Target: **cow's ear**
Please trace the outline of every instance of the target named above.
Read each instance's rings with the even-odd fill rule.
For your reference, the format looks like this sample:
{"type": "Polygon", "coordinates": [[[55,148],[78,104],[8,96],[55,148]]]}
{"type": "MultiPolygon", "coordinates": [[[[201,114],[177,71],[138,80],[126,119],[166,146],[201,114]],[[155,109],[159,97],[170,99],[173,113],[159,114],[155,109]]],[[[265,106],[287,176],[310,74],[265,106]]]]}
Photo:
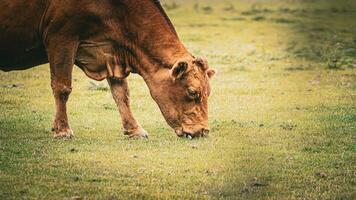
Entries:
{"type": "Polygon", "coordinates": [[[211,78],[217,73],[217,71],[213,69],[208,69],[206,73],[207,73],[208,77],[211,78]]]}
{"type": "Polygon", "coordinates": [[[170,72],[172,77],[173,77],[173,81],[174,80],[181,78],[187,70],[188,68],[188,62],[184,61],[178,61],[173,67],[170,72]]]}

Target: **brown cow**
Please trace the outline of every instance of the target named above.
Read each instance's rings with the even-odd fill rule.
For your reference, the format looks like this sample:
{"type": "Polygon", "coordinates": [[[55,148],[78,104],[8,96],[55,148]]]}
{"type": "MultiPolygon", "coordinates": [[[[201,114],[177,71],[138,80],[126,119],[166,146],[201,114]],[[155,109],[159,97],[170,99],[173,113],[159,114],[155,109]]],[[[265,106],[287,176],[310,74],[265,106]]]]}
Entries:
{"type": "Polygon", "coordinates": [[[56,111],[53,127],[55,138],[72,137],[72,131],[69,126],[66,108],[66,103],[72,90],[72,71],[74,63],[80,67],[88,77],[97,80],[107,79],[120,112],[125,133],[130,137],[147,137],[147,132],[137,123],[132,114],[129,103],[129,92],[126,77],[131,73],[138,73],[145,81],[153,98],[157,103],[168,124],[173,128],[178,136],[192,137],[205,135],[209,132],[208,125],[208,109],[207,100],[210,92],[209,78],[216,74],[214,70],[208,68],[206,60],[197,58],[190,54],[179,39],[172,24],[157,0],[25,0],[1,0],[0,5],[0,69],[6,71],[27,69],[37,65],[49,62],[51,74],[51,85],[55,99],[56,111]]]}

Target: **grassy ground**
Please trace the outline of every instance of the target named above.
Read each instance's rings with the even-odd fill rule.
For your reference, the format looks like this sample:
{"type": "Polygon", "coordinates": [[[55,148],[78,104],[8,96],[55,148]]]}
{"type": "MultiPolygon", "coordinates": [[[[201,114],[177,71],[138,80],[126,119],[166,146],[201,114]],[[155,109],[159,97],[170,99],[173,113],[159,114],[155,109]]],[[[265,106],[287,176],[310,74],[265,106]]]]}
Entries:
{"type": "Polygon", "coordinates": [[[54,140],[50,131],[54,109],[54,104],[49,83],[48,65],[21,72],[0,73],[0,199],[125,199],[129,198],[150,199],[355,199],[356,171],[356,21],[355,1],[350,1],[268,1],[202,1],[198,4],[190,1],[166,1],[162,0],[183,41],[193,53],[208,57],[211,66],[219,70],[219,74],[212,82],[213,92],[210,102],[210,123],[212,130],[211,137],[192,141],[177,138],[165,123],[156,105],[150,97],[146,86],[140,77],[133,75],[129,78],[132,91],[132,102],[135,115],[150,134],[150,141],[130,141],[122,134],[119,116],[109,91],[92,89],[89,79],[75,68],[73,91],[69,104],[69,113],[72,127],[76,135],[75,139],[68,141],[54,140]]]}

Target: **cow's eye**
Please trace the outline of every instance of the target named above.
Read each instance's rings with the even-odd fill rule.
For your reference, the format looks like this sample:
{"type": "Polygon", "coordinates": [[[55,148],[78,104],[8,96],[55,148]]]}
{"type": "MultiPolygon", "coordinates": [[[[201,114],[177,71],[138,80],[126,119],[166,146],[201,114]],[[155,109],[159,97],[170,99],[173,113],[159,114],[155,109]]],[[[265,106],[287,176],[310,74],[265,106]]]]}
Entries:
{"type": "Polygon", "coordinates": [[[189,97],[192,99],[197,99],[199,97],[199,93],[193,88],[188,88],[187,92],[189,97]]]}

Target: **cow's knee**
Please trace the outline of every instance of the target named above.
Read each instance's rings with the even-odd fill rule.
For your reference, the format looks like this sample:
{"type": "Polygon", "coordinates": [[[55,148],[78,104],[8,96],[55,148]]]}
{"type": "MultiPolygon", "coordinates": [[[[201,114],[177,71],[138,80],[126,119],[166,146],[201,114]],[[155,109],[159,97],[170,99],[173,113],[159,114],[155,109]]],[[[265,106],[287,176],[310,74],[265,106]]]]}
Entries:
{"type": "Polygon", "coordinates": [[[71,92],[72,92],[72,88],[68,86],[62,85],[57,85],[52,87],[55,97],[56,97],[60,99],[63,101],[67,101],[71,92]]]}

